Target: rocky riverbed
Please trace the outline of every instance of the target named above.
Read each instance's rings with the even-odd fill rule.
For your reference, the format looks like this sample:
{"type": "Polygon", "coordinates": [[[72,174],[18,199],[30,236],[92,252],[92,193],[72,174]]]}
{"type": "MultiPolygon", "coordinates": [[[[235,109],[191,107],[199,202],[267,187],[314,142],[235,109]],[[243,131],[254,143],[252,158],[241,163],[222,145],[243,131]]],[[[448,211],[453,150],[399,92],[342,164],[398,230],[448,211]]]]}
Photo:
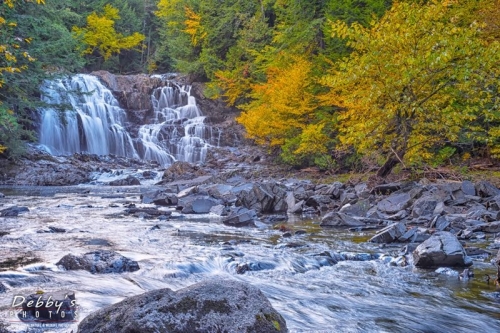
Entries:
{"type": "Polygon", "coordinates": [[[258,150],[244,152],[228,149],[212,151],[205,163],[196,165],[178,162],[167,168],[128,159],[76,154],[70,157],[22,161],[5,176],[0,201],[0,284],[2,320],[10,331],[26,331],[26,323],[8,315],[12,299],[17,295],[28,295],[38,291],[72,290],[75,294],[79,309],[76,321],[52,331],[75,330],[80,321],[94,311],[135,295],[162,288],[177,290],[200,282],[226,279],[248,283],[260,289],[283,318],[290,331],[395,332],[422,331],[498,331],[500,326],[497,318],[500,295],[495,285],[500,239],[500,190],[488,182],[416,182],[392,183],[371,187],[366,184],[320,183],[290,178],[268,164],[258,150]]]}

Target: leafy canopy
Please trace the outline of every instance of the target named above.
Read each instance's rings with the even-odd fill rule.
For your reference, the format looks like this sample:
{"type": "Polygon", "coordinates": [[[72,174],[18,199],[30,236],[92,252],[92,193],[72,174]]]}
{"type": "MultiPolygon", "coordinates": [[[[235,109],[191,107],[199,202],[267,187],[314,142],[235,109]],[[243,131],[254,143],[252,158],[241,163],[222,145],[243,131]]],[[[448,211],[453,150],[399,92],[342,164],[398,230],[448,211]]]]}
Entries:
{"type": "Polygon", "coordinates": [[[102,16],[93,11],[87,18],[87,24],[84,28],[73,27],[75,38],[81,38],[86,47],[82,52],[84,54],[92,54],[97,51],[105,60],[109,59],[113,54],[118,53],[122,50],[133,49],[139,46],[146,36],[136,32],[129,36],[124,36],[120,33],[116,32],[114,25],[116,20],[120,20],[119,10],[108,4],[104,6],[102,16]]]}
{"type": "MultiPolygon", "coordinates": [[[[377,149],[391,157],[393,164],[402,161],[415,162],[431,158],[434,149],[448,142],[456,142],[464,128],[486,110],[498,109],[498,102],[493,103],[492,96],[498,93],[499,46],[497,42],[487,43],[481,37],[482,23],[471,19],[470,12],[476,10],[477,1],[440,1],[434,0],[424,5],[413,2],[396,2],[381,20],[366,28],[357,23],[349,25],[342,21],[332,22],[331,27],[333,36],[348,40],[348,46],[354,50],[350,56],[337,64],[322,82],[331,90],[322,97],[325,105],[336,105],[345,109],[339,116],[339,138],[343,146],[352,146],[361,154],[377,149]]],[[[482,1],[482,7],[489,1],[482,1]]]]}

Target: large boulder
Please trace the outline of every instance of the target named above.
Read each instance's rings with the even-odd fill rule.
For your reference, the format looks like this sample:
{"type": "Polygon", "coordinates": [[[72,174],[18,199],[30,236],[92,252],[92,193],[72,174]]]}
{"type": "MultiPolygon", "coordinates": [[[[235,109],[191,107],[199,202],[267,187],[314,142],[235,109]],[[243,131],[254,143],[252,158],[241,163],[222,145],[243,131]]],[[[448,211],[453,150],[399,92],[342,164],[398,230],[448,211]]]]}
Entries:
{"type": "Polygon", "coordinates": [[[199,332],[287,332],[286,322],[283,318],[273,307],[261,291],[255,287],[245,283],[229,280],[218,280],[202,282],[175,292],[168,288],[151,291],[143,294],[128,298],[123,301],[93,313],[81,321],[78,327],[78,333],[113,333],[117,332],[126,333],[188,332],[192,333],[199,332]]]}
{"type": "Polygon", "coordinates": [[[287,194],[284,186],[274,181],[268,182],[260,182],[246,185],[233,190],[237,192],[238,203],[248,209],[254,210],[258,213],[269,213],[286,212],[288,207],[287,205],[286,198],[287,194]]]}
{"type": "Polygon", "coordinates": [[[81,256],[77,256],[70,254],[68,254],[55,264],[67,270],[85,270],[94,273],[112,273],[131,272],[139,270],[139,266],[137,262],[123,256],[116,252],[107,250],[102,250],[98,251],[90,252],[81,256]]]}
{"type": "Polygon", "coordinates": [[[444,231],[436,233],[417,247],[414,251],[413,254],[414,263],[416,267],[427,268],[442,266],[452,266],[450,267],[458,266],[462,267],[471,265],[471,261],[456,236],[449,232],[444,231]]]}

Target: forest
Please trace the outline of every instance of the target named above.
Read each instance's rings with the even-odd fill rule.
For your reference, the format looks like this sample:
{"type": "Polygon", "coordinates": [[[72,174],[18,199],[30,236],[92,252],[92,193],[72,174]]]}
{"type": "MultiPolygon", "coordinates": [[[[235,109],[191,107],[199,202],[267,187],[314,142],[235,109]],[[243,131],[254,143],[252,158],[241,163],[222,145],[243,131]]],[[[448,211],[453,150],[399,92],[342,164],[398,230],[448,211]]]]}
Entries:
{"type": "Polygon", "coordinates": [[[84,2],[71,0],[4,0],[0,6],[0,154],[5,158],[16,158],[23,154],[23,142],[36,140],[35,110],[41,106],[39,88],[44,80],[71,73],[88,72],[101,69],[120,74],[180,72],[204,83],[207,98],[221,98],[228,104],[242,110],[237,120],[245,127],[247,137],[265,148],[282,163],[297,167],[315,166],[330,171],[376,168],[379,176],[384,177],[396,166],[415,167],[461,164],[475,158],[500,158],[500,0],[494,0],[223,0],[89,0],[84,2]]]}

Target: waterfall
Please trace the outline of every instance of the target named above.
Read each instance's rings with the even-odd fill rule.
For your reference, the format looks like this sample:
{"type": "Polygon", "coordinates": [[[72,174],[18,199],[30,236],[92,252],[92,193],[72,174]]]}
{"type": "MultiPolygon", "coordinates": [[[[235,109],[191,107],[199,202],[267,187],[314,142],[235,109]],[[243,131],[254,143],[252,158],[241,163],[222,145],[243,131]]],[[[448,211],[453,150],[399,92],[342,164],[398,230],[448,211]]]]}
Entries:
{"type": "Polygon", "coordinates": [[[114,154],[120,156],[139,157],[134,147],[132,139],[125,128],[126,115],[123,109],[119,108],[118,102],[113,96],[110,90],[106,88],[93,76],[80,74],[67,79],[47,81],[42,85],[42,101],[55,106],[41,109],[40,143],[53,155],[66,155],[78,152],[86,152],[101,155],[114,154]],[[67,104],[72,107],[62,111],[57,109],[67,104]]]}
{"type": "Polygon", "coordinates": [[[152,120],[152,124],[147,124],[140,127],[139,132],[140,144],[144,147],[137,149],[143,152],[144,156],[158,160],[163,159],[166,151],[175,160],[184,161],[193,163],[205,161],[207,150],[212,140],[212,129],[204,123],[205,119],[197,105],[194,97],[190,95],[190,86],[178,86],[171,82],[167,82],[167,86],[156,88],[151,96],[154,111],[154,115],[152,120]]]}
{"type": "Polygon", "coordinates": [[[40,143],[50,153],[56,155],[67,155],[78,152],[85,152],[101,155],[111,154],[148,160],[154,160],[166,167],[175,161],[184,161],[195,163],[204,161],[211,142],[215,141],[210,127],[205,124],[205,118],[196,104],[195,98],[190,95],[190,86],[181,86],[169,81],[165,81],[165,86],[154,89],[151,99],[153,107],[152,116],[139,129],[136,137],[132,137],[126,128],[126,114],[110,91],[94,76],[80,74],[69,78],[45,82],[41,89],[43,102],[54,106],[41,109],[40,143]],[[59,110],[63,105],[72,105],[64,110],[59,110]]]}

